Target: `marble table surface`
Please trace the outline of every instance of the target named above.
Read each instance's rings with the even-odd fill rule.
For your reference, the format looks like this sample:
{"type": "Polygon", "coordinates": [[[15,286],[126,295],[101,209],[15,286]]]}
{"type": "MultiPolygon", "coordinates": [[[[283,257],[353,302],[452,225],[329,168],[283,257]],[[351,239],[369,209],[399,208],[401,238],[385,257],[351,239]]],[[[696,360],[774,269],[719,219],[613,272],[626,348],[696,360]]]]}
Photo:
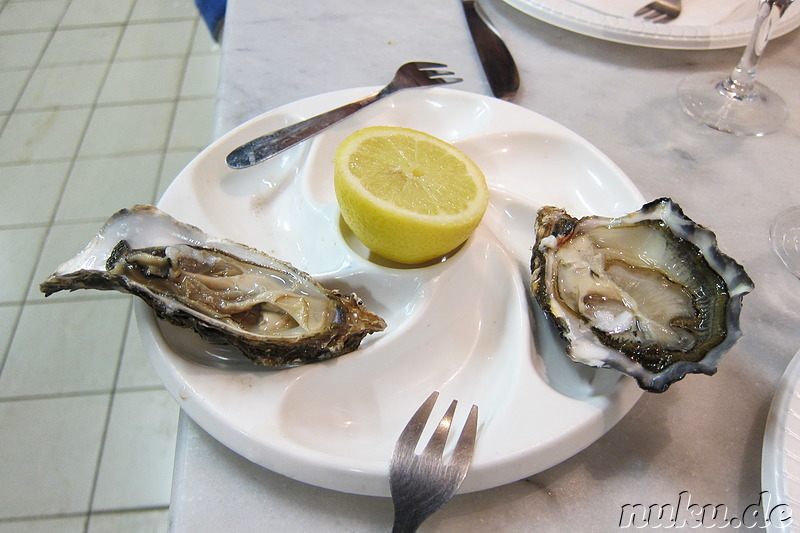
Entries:
{"type": "MultiPolygon", "coordinates": [[[[711,51],[664,50],[613,43],[562,30],[521,13],[500,0],[481,0],[518,63],[523,84],[513,102],[557,121],[598,147],[631,178],[646,199],[671,196],[697,221],[715,230],[722,249],[745,265],[757,288],[746,299],[741,320],[745,335],[725,357],[716,377],[691,376],[664,394],[645,394],[624,419],[588,448],[552,468],[502,487],[458,496],[423,525],[422,531],[616,531],[623,504],[677,504],[682,492],[699,504],[724,504],[734,516],[760,500],[762,443],[769,406],[784,370],[800,346],[800,282],[786,270],[770,248],[769,226],[777,213],[800,202],[800,52],[800,30],[770,42],[760,66],[759,78],[784,97],[792,115],[781,132],[761,138],[739,138],[695,124],[677,106],[675,92],[678,81],[691,72],[731,69],[741,54],[741,48],[711,51]]],[[[390,78],[396,66],[411,59],[445,62],[466,80],[459,89],[489,95],[458,0],[349,0],[345,2],[228,0],[216,121],[217,136],[263,112],[298,99],[338,89],[377,85],[390,78]]],[[[177,533],[215,531],[389,531],[393,509],[390,499],[352,495],[307,485],[256,466],[220,444],[184,414],[181,418],[171,506],[171,530],[177,533]]]]}

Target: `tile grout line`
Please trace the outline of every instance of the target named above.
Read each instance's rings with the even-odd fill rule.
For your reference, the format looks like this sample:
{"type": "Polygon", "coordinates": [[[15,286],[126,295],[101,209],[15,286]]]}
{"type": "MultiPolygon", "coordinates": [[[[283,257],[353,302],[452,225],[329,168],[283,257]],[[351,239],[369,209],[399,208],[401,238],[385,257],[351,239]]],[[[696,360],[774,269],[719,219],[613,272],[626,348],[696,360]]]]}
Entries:
{"type": "MultiPolygon", "coordinates": [[[[130,326],[130,319],[132,311],[132,303],[129,303],[127,315],[122,337],[120,341],[117,353],[117,363],[106,410],[106,414],[100,438],[100,443],[97,454],[94,472],[87,500],[87,505],[85,513],[84,533],[89,533],[93,506],[104,452],[114,404],[116,387],[118,382],[126,336],[130,326]]],[[[108,79],[112,67],[114,63],[137,2],[132,2],[128,10],[123,28],[118,37],[110,59],[107,64],[102,80],[98,87],[93,101],[93,105],[80,139],[77,145],[74,158],[67,173],[67,177],[52,214],[51,225],[55,222],[59,208],[63,200],[63,193],[75,168],[75,164],[83,144],[104,85],[108,79]]]]}
{"type": "MultiPolygon", "coordinates": [[[[73,0],[69,1],[58,19],[49,33],[49,36],[38,55],[34,63],[29,70],[27,77],[23,86],[13,103],[7,114],[6,120],[0,125],[0,138],[4,135],[7,127],[24,93],[40,63],[57,30],[59,25],[64,18],[73,0]]],[[[15,318],[8,341],[4,347],[3,356],[0,360],[0,376],[2,376],[12,343],[17,331],[25,305],[23,299],[15,318]]],[[[49,231],[49,225],[42,240],[36,260],[34,262],[34,267],[27,281],[27,288],[31,285],[37,266],[42,254],[45,240],[49,231]]],[[[0,9],[0,14],[2,14],[8,4],[7,0],[0,9]]],[[[51,224],[55,213],[55,209],[51,215],[50,225],[51,224]]],[[[63,194],[64,186],[63,184],[58,198],[63,194]]]]}
{"type": "MultiPolygon", "coordinates": [[[[40,52],[30,69],[27,77],[20,91],[11,107],[8,111],[8,120],[4,123],[0,129],[0,138],[5,133],[5,129],[9,120],[16,111],[19,103],[36,70],[38,69],[47,49],[52,41],[54,36],[58,29],[61,22],[65,16],[71,4],[72,0],[70,0],[58,20],[49,32],[49,36],[42,47],[40,52]]],[[[44,33],[45,30],[39,30],[37,31],[32,31],[20,32],[20,34],[29,33],[44,33]]],[[[8,4],[7,2],[0,11],[0,15],[8,4]]]]}
{"type": "MultiPolygon", "coordinates": [[[[95,108],[105,106],[97,104],[98,99],[111,68],[116,59],[115,57],[124,34],[124,29],[118,39],[111,59],[106,62],[106,70],[94,97],[95,103],[90,106],[72,106],[79,108],[89,107],[92,111],[88,117],[79,142],[73,156],[69,161],[65,179],[49,221],[44,223],[26,225],[26,227],[45,227],[46,229],[38,256],[35,261],[33,271],[28,282],[29,288],[33,281],[33,277],[40,265],[44,247],[56,219],[59,207],[63,199],[63,193],[67,186],[84,138],[95,108]]],[[[156,201],[167,156],[169,152],[169,143],[171,136],[175,129],[175,120],[180,102],[204,99],[199,96],[181,96],[180,91],[185,80],[194,45],[194,38],[189,40],[187,47],[183,54],[182,68],[176,96],[171,99],[161,99],[160,102],[169,102],[174,103],[164,145],[160,152],[160,157],[157,172],[157,178],[154,182],[154,188],[151,194],[152,202],[156,201]]],[[[0,362],[0,374],[1,374],[13,341],[16,329],[19,324],[24,307],[29,304],[37,305],[44,302],[30,302],[27,294],[19,303],[20,307],[15,319],[12,329],[12,334],[3,350],[3,358],[0,362]]],[[[14,107],[16,108],[31,78],[39,66],[38,64],[46,51],[47,45],[45,45],[23,88],[20,92],[14,107]]],[[[196,35],[199,18],[195,18],[192,27],[192,35],[196,35]]],[[[90,222],[97,219],[68,220],[67,222],[72,223],[90,222]]],[[[61,16],[62,20],[69,8],[69,4],[61,16]]],[[[51,37],[59,27],[57,23],[55,28],[51,33],[51,37]]],[[[134,2],[128,15],[129,19],[134,6],[134,2]]],[[[5,225],[2,229],[14,228],[5,225]]],[[[60,108],[55,106],[54,111],[60,108]]],[[[142,153],[151,153],[149,150],[142,153]]],[[[180,57],[178,54],[172,57],[180,57]]]]}
{"type": "Polygon", "coordinates": [[[182,69],[179,77],[179,81],[169,122],[169,126],[166,133],[166,137],[157,169],[157,178],[154,183],[154,187],[151,193],[151,203],[155,204],[158,199],[166,159],[170,149],[170,143],[172,135],[175,130],[175,118],[176,120],[179,105],[183,99],[181,95],[181,90],[187,74],[189,61],[191,57],[198,25],[198,18],[195,18],[192,28],[192,39],[189,40],[182,64],[182,69]]]}
{"type": "MultiPolygon", "coordinates": [[[[46,400],[69,398],[75,398],[107,395],[114,391],[107,389],[95,389],[93,390],[86,390],[63,392],[48,394],[35,394],[11,396],[0,398],[0,405],[16,402],[46,400]]],[[[143,392],[149,392],[164,391],[163,386],[136,386],[119,388],[115,391],[123,394],[143,392]]]]}
{"type": "MultiPolygon", "coordinates": [[[[132,100],[126,100],[99,102],[88,104],[49,105],[37,107],[28,107],[22,108],[16,107],[13,112],[14,115],[21,115],[32,114],[55,111],[72,111],[99,108],[111,108],[121,106],[125,106],[146,105],[164,103],[171,103],[176,101],[176,97],[157,97],[132,100]]],[[[62,156],[57,158],[48,159],[14,160],[0,162],[0,166],[10,166],[22,163],[32,163],[68,159],[62,156]]],[[[178,96],[179,99],[190,101],[197,100],[204,100],[210,98],[210,96],[204,95],[188,95],[186,96],[178,96]]],[[[174,60],[183,57],[177,54],[172,56],[165,56],[158,59],[174,60]]],[[[132,60],[119,60],[115,63],[127,62],[146,61],[141,59],[136,59],[132,60]]],[[[186,70],[186,65],[181,66],[182,73],[186,70]]],[[[103,62],[98,62],[94,65],[101,65],[103,62]]],[[[51,67],[41,67],[39,68],[46,69],[51,67]]]]}
{"type": "MultiPolygon", "coordinates": [[[[59,30],[78,31],[90,29],[105,28],[110,28],[124,24],[127,26],[133,26],[149,24],[175,22],[188,21],[193,19],[192,15],[165,19],[157,18],[147,19],[129,20],[132,11],[128,15],[128,20],[124,22],[94,22],[81,24],[77,23],[60,24],[63,19],[63,13],[60,21],[55,24],[54,29],[59,30]]],[[[49,31],[47,27],[34,27],[22,29],[8,29],[0,31],[0,36],[13,35],[20,35],[28,33],[43,33],[49,31]]],[[[3,9],[7,3],[0,5],[0,11],[3,9]]]]}
{"type": "MultiPolygon", "coordinates": [[[[62,185],[49,220],[30,276],[26,285],[30,287],[41,262],[45,245],[55,222],[58,210],[63,200],[63,195],[72,173],[94,113],[103,86],[107,79],[124,34],[124,29],[129,21],[135,5],[133,1],[128,11],[125,24],[116,41],[110,60],[106,62],[106,67],[84,124],[72,158],[69,163],[66,174],[66,178],[62,185]]],[[[108,432],[121,365],[125,337],[130,326],[130,320],[132,305],[129,305],[124,334],[120,342],[117,352],[117,362],[114,379],[110,391],[102,394],[109,394],[109,399],[97,454],[94,473],[85,511],[76,516],[85,516],[83,531],[88,533],[94,497],[96,492],[99,473],[108,432]]],[[[14,113],[22,97],[34,74],[40,66],[41,60],[73,1],[71,1],[67,5],[58,22],[51,31],[47,42],[43,47],[8,115],[9,119],[14,113]]],[[[0,363],[0,376],[1,376],[23,312],[26,306],[27,294],[16,316],[9,340],[4,351],[4,356],[0,363]]],[[[4,133],[9,120],[5,120],[0,136],[4,133]]],[[[86,396],[85,392],[75,396],[86,396]]]]}
{"type": "MultiPolygon", "coordinates": [[[[89,496],[84,533],[88,533],[92,515],[96,513],[94,509],[94,502],[97,491],[101,467],[115,402],[118,393],[123,393],[127,391],[120,391],[118,387],[126,339],[131,327],[131,318],[133,314],[133,302],[130,302],[125,326],[119,347],[117,365],[111,389],[111,393],[103,428],[98,456],[89,496]]],[[[182,64],[182,70],[179,77],[180,81],[176,90],[176,96],[172,99],[173,103],[169,125],[165,137],[164,145],[162,149],[157,172],[157,178],[160,178],[163,171],[165,159],[169,149],[169,142],[174,128],[178,105],[180,101],[180,90],[186,74],[193,44],[190,39],[182,64]]],[[[158,191],[160,179],[155,179],[154,184],[154,189],[151,194],[151,198],[154,198],[158,191]]],[[[108,68],[116,61],[116,56],[119,46],[119,41],[108,68]]],[[[192,35],[196,33],[197,23],[196,18],[192,26],[192,35]]],[[[127,18],[130,19],[130,11],[127,18]]]]}
{"type": "MultiPolygon", "coordinates": [[[[56,513],[44,516],[36,516],[14,517],[0,518],[0,524],[33,523],[43,519],[58,519],[81,518],[88,518],[85,512],[75,512],[73,513],[67,512],[65,513],[56,513]]],[[[121,513],[128,514],[168,510],[169,506],[156,505],[151,506],[147,506],[113,509],[97,511],[92,514],[95,516],[112,515],[121,513]]]]}
{"type": "MultiPolygon", "coordinates": [[[[92,119],[104,84],[108,77],[115,57],[124,35],[124,30],[135,6],[133,1],[127,15],[125,24],[120,24],[123,28],[116,40],[111,57],[106,63],[106,67],[93,99],[93,103],[89,108],[89,112],[81,132],[72,157],[67,166],[66,177],[63,182],[49,220],[46,224],[46,229],[34,266],[31,276],[28,280],[28,288],[34,281],[33,277],[39,268],[47,241],[57,218],[58,211],[63,201],[63,197],[73,171],[92,119]]],[[[63,18],[74,0],[71,0],[53,32],[57,31],[63,18]]],[[[27,304],[27,292],[23,302],[23,308],[27,304]]],[[[32,71],[31,77],[39,66],[38,63],[32,71]]],[[[16,325],[12,336],[16,335],[16,325]]],[[[0,376],[3,369],[0,365],[0,376]]]]}
{"type": "Polygon", "coordinates": [[[133,302],[129,302],[126,320],[119,346],[117,363],[109,397],[105,420],[100,438],[100,444],[89,494],[84,533],[89,533],[90,519],[93,513],[94,501],[97,489],[101,465],[106,445],[114,404],[116,399],[117,389],[126,339],[131,326],[131,318],[133,311],[133,302]]]}
{"type": "MultiPolygon", "coordinates": [[[[8,315],[15,316],[6,345],[1,347],[0,376],[6,363],[24,312],[28,305],[40,305],[46,302],[32,300],[31,286],[44,258],[45,244],[55,235],[53,228],[62,223],[94,222],[97,218],[61,221],[57,216],[59,209],[70,204],[64,194],[71,177],[76,170],[76,161],[87,138],[89,126],[98,108],[117,105],[131,105],[130,102],[108,103],[102,104],[97,101],[114,63],[139,58],[117,58],[126,27],[134,23],[161,22],[172,19],[152,19],[131,21],[137,2],[131,2],[126,21],[102,26],[122,26],[123,31],[118,35],[111,57],[105,61],[96,61],[97,65],[106,65],[100,84],[94,95],[94,102],[88,105],[54,106],[38,109],[20,109],[20,103],[35,74],[48,66],[41,63],[55,35],[60,29],[83,30],[94,28],[99,25],[62,26],[68,11],[79,0],[70,0],[43,45],[41,50],[25,76],[19,76],[24,82],[9,111],[0,115],[0,137],[7,130],[10,118],[27,112],[44,111],[56,112],[70,108],[89,109],[71,159],[59,158],[66,168],[66,173],[56,199],[49,220],[37,223],[5,225],[1,229],[24,227],[45,228],[38,251],[32,250],[33,268],[28,281],[28,293],[18,302],[1,302],[0,307],[18,306],[18,310],[8,315]]],[[[124,376],[123,365],[127,336],[134,327],[130,324],[134,305],[130,304],[127,311],[127,318],[119,345],[115,371],[110,390],[81,391],[17,397],[0,398],[0,405],[16,401],[109,395],[107,402],[100,401],[99,409],[106,402],[105,414],[95,460],[94,471],[86,507],[76,506],[75,512],[32,515],[12,518],[0,518],[0,524],[12,525],[17,522],[35,525],[37,520],[67,518],[72,520],[83,518],[82,530],[86,533],[91,529],[92,516],[99,516],[165,510],[169,505],[114,508],[95,510],[95,500],[99,491],[100,469],[107,449],[114,405],[123,398],[116,395],[130,392],[163,390],[162,386],[138,386],[118,388],[124,376]]],[[[170,153],[171,136],[179,129],[176,123],[180,103],[207,98],[200,95],[183,95],[181,90],[186,79],[192,57],[203,55],[201,51],[193,53],[200,18],[195,17],[192,24],[194,37],[190,41],[182,61],[176,60],[176,65],[181,65],[177,94],[171,99],[165,98],[159,102],[173,103],[163,147],[145,151],[154,155],[159,153],[158,174],[151,197],[156,202],[170,153]]],[[[36,160],[32,161],[4,162],[0,167],[14,165],[47,162],[36,160]]],[[[0,14],[8,4],[8,0],[0,0],[0,14]]],[[[148,100],[133,103],[153,103],[148,100]]],[[[180,58],[180,53],[169,57],[180,58]]],[[[103,157],[87,155],[86,158],[103,157]]],[[[87,483],[90,472],[87,468],[87,483]]],[[[113,158],[119,154],[108,154],[113,158]]],[[[188,17],[179,20],[193,20],[188,17]]]]}

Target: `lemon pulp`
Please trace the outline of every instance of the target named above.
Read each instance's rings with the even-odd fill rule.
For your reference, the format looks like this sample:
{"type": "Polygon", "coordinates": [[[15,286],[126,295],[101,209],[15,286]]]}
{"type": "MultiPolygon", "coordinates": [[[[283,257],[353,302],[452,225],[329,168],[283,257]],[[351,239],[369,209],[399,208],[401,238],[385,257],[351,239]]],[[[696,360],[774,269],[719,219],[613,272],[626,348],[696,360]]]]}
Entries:
{"type": "Polygon", "coordinates": [[[407,264],[424,262],[446,254],[461,245],[478,226],[488,204],[488,189],[482,172],[472,160],[453,145],[425,133],[407,128],[379,126],[359,130],[344,140],[337,150],[334,160],[334,185],[342,216],[357,238],[370,250],[388,259],[407,264]]]}

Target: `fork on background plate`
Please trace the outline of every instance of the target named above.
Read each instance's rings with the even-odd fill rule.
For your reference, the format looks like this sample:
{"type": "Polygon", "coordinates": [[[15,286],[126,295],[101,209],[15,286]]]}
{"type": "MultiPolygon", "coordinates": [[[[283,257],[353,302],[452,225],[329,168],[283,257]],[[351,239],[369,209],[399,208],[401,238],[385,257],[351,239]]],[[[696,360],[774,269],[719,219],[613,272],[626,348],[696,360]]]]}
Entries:
{"type": "Polygon", "coordinates": [[[477,430],[478,407],[473,404],[449,461],[445,462],[443,455],[448,434],[458,401],[453,400],[421,454],[416,454],[415,450],[438,397],[438,391],[434,391],[412,417],[398,439],[392,457],[390,467],[390,487],[395,513],[392,533],[413,533],[432,514],[444,505],[457,491],[465,477],[472,461],[477,430]]]}
{"type": "Polygon", "coordinates": [[[391,82],[378,92],[364,98],[280,129],[252,140],[236,148],[227,156],[226,161],[230,168],[239,169],[250,167],[278,154],[315,135],[366,106],[402,89],[457,83],[464,80],[453,76],[453,72],[443,70],[448,65],[431,62],[410,62],[401,66],[396,72],[391,82]]]}
{"type": "Polygon", "coordinates": [[[681,0],[656,0],[644,6],[635,12],[633,16],[643,18],[651,22],[658,23],[665,23],[676,19],[681,13],[682,7],[681,0]]]}

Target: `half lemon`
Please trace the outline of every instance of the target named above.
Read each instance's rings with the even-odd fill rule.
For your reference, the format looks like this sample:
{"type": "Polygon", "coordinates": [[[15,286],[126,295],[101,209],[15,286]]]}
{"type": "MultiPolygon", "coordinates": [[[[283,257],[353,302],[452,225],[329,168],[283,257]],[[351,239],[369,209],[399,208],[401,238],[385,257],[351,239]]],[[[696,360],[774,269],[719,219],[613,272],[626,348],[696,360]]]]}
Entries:
{"type": "Polygon", "coordinates": [[[484,175],[475,163],[455,146],[423,132],[399,127],[378,126],[362,129],[347,137],[338,148],[334,160],[334,186],[342,217],[358,239],[373,252],[394,261],[406,264],[422,263],[447,254],[465,242],[481,221],[488,204],[488,190],[484,175]]]}

